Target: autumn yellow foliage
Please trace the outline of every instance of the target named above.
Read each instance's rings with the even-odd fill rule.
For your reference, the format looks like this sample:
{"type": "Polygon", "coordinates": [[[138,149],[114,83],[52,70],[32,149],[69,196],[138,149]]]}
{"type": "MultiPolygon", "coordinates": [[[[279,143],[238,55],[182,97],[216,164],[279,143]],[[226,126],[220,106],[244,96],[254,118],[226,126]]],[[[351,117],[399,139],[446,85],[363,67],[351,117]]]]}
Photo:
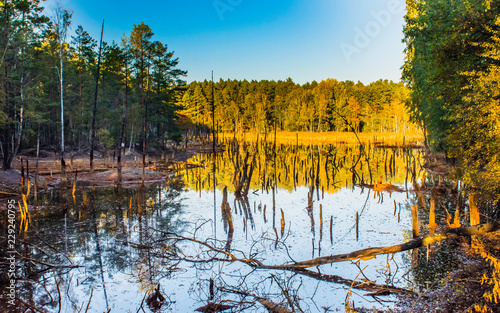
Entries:
{"type": "Polygon", "coordinates": [[[473,241],[471,246],[473,252],[478,254],[487,262],[491,269],[491,274],[483,274],[481,282],[482,285],[489,285],[490,287],[483,295],[484,303],[475,304],[473,309],[470,309],[469,312],[491,313],[496,312],[490,306],[493,304],[497,304],[500,299],[500,261],[497,256],[500,250],[496,243],[500,240],[500,234],[489,234],[491,235],[486,235],[480,238],[478,237],[472,239],[473,241]]]}

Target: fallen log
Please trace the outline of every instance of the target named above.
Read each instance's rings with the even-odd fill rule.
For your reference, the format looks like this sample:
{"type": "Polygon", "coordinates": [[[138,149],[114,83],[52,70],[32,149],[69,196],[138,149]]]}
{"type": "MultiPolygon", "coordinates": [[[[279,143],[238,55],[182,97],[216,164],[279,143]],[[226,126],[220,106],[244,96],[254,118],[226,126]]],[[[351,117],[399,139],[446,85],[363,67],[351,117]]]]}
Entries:
{"type": "Polygon", "coordinates": [[[0,191],[0,197],[17,197],[22,195],[18,193],[13,193],[4,191],[0,191]]]}
{"type": "Polygon", "coordinates": [[[466,227],[448,228],[443,230],[435,234],[430,234],[423,237],[418,237],[406,243],[391,246],[381,247],[373,247],[355,251],[349,253],[320,257],[314,259],[282,265],[265,265],[261,263],[252,265],[253,267],[261,269],[278,269],[291,271],[320,280],[347,285],[359,290],[372,291],[372,295],[405,294],[415,294],[409,290],[388,285],[379,285],[369,281],[362,282],[348,279],[335,275],[329,275],[309,270],[306,268],[332,263],[356,260],[357,259],[368,260],[382,254],[391,254],[411,250],[434,243],[459,237],[465,237],[484,234],[500,230],[500,222],[495,222],[466,227]]]}
{"type": "Polygon", "coordinates": [[[217,303],[209,302],[208,304],[203,306],[196,309],[194,311],[208,313],[216,312],[220,312],[224,311],[229,310],[235,307],[236,306],[221,304],[223,303],[217,303]]]}
{"type": "Polygon", "coordinates": [[[33,263],[36,263],[47,266],[50,268],[55,268],[59,269],[66,268],[72,269],[74,268],[85,267],[82,265],[73,264],[63,265],[56,265],[48,263],[30,258],[22,258],[25,260],[29,261],[33,263]]]}
{"type": "Polygon", "coordinates": [[[355,186],[371,189],[377,192],[385,191],[390,192],[405,192],[406,190],[398,186],[388,183],[379,183],[371,184],[361,183],[359,184],[355,184],[355,186]]]}
{"type": "Polygon", "coordinates": [[[287,270],[302,269],[327,264],[354,260],[358,259],[367,260],[374,258],[378,255],[385,254],[391,254],[411,250],[434,243],[453,238],[484,234],[500,230],[500,222],[495,222],[493,223],[489,223],[466,227],[452,228],[448,228],[436,233],[433,235],[427,235],[423,237],[418,237],[405,243],[391,246],[379,247],[372,247],[355,251],[348,253],[320,257],[304,261],[281,265],[262,265],[263,267],[271,269],[282,269],[287,270]]]}
{"type": "Polygon", "coordinates": [[[20,302],[22,304],[34,312],[46,313],[48,311],[45,311],[34,306],[26,302],[20,298],[18,297],[16,297],[16,301],[20,302]]]}
{"type": "MultiPolygon", "coordinates": [[[[406,289],[388,285],[379,285],[370,281],[359,281],[348,279],[335,275],[324,274],[303,268],[282,266],[273,266],[266,265],[255,259],[239,258],[230,252],[220,249],[206,242],[191,238],[185,237],[172,233],[167,234],[176,236],[172,238],[164,238],[167,240],[187,240],[201,245],[206,247],[212,251],[225,255],[227,257],[223,258],[213,257],[209,259],[197,260],[193,260],[185,258],[181,258],[180,260],[195,263],[220,262],[239,262],[244,263],[255,269],[270,269],[287,270],[319,280],[340,284],[356,289],[373,292],[370,295],[409,294],[415,294],[411,291],[406,289]]],[[[160,230],[153,229],[160,232],[167,233],[160,230]]]]}
{"type": "Polygon", "coordinates": [[[446,228],[437,233],[415,238],[405,243],[396,245],[380,247],[372,247],[355,251],[348,253],[320,257],[304,261],[296,262],[290,264],[274,265],[267,265],[255,259],[239,258],[229,252],[215,247],[205,242],[191,238],[184,237],[173,233],[165,232],[155,229],[154,230],[176,236],[169,239],[186,240],[191,241],[204,246],[215,252],[223,254],[227,258],[213,258],[209,260],[200,260],[196,262],[220,261],[225,262],[241,262],[257,269],[263,269],[286,270],[291,271],[311,277],[340,284],[349,285],[353,288],[369,291],[374,291],[374,295],[379,295],[399,293],[413,293],[408,290],[387,285],[380,285],[370,282],[361,282],[347,279],[334,275],[327,275],[308,270],[309,267],[315,267],[326,264],[356,260],[358,259],[367,260],[374,258],[378,255],[389,254],[411,250],[434,243],[459,237],[464,237],[484,234],[500,230],[500,222],[489,223],[466,227],[452,228],[446,228]]]}

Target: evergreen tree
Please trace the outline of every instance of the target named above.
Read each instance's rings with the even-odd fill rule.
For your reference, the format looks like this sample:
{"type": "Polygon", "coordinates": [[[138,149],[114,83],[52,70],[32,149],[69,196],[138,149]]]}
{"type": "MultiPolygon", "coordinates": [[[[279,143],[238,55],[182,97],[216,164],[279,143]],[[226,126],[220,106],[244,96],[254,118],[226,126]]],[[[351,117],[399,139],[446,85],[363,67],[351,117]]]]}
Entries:
{"type": "Polygon", "coordinates": [[[75,67],[72,72],[73,76],[69,78],[74,83],[69,91],[71,103],[77,106],[72,108],[72,112],[78,112],[72,116],[70,127],[73,136],[77,139],[72,141],[74,145],[75,143],[80,151],[84,142],[84,138],[88,138],[89,125],[90,117],[89,113],[91,112],[90,105],[92,100],[91,98],[94,78],[92,74],[95,69],[97,43],[80,24],[75,31],[76,36],[72,36],[72,50],[73,54],[72,59],[74,60],[71,65],[75,67]]]}
{"type": "Polygon", "coordinates": [[[149,26],[142,22],[138,25],[134,24],[130,37],[131,52],[134,57],[133,67],[136,69],[135,78],[138,86],[140,97],[139,101],[141,110],[141,136],[143,153],[146,153],[146,145],[148,129],[148,98],[150,85],[148,84],[149,80],[150,61],[152,53],[152,44],[151,39],[154,34],[149,26]]]}
{"type": "Polygon", "coordinates": [[[3,1],[1,10],[0,23],[2,27],[0,34],[0,49],[2,53],[0,63],[0,112],[2,117],[0,124],[0,136],[3,158],[3,170],[11,169],[13,159],[22,145],[22,141],[26,134],[30,135],[31,129],[25,129],[37,119],[37,113],[34,109],[37,99],[38,91],[36,87],[37,83],[35,70],[37,62],[35,49],[40,39],[39,30],[45,28],[48,20],[42,13],[42,9],[39,5],[39,1],[3,1]],[[30,116],[34,121],[28,121],[30,116]]]}

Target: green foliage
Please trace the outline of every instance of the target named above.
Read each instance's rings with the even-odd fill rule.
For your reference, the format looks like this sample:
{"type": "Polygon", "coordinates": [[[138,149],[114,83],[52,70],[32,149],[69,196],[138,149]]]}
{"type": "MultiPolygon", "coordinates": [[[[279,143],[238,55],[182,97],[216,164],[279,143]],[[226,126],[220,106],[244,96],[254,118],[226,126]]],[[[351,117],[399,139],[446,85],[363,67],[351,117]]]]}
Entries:
{"type": "MultiPolygon", "coordinates": [[[[326,131],[352,131],[343,118],[344,116],[356,131],[371,131],[388,132],[409,131],[411,126],[404,105],[410,92],[403,84],[380,80],[366,86],[348,81],[342,82],[332,79],[300,85],[289,79],[285,81],[251,81],[221,80],[214,84],[215,119],[221,131],[238,131],[255,130],[264,133],[275,128],[280,130],[321,132],[326,131]]],[[[194,124],[212,127],[212,94],[211,81],[189,83],[181,101],[183,111],[194,124]]]]}
{"type": "Polygon", "coordinates": [[[141,137],[144,146],[152,134],[164,146],[167,139],[174,139],[178,140],[178,135],[179,131],[175,122],[178,117],[176,113],[178,109],[177,104],[179,95],[185,84],[181,77],[185,76],[187,72],[176,68],[179,62],[177,58],[173,59],[174,53],[168,50],[168,46],[158,41],[151,41],[154,34],[148,25],[142,22],[138,25],[135,24],[128,41],[129,45],[129,51],[132,56],[132,67],[134,71],[134,75],[138,100],[140,105],[139,112],[141,112],[141,137]]]}
{"type": "Polygon", "coordinates": [[[483,47],[469,44],[474,41],[489,41],[487,28],[492,19],[498,12],[497,8],[488,9],[488,1],[477,0],[471,1],[445,0],[428,1],[416,0],[408,0],[407,5],[406,25],[404,29],[406,46],[406,60],[403,70],[403,78],[405,82],[412,90],[409,108],[413,119],[423,125],[427,132],[429,145],[443,149],[448,147],[445,138],[455,126],[451,119],[457,107],[463,106],[463,88],[467,83],[467,78],[462,73],[484,69],[485,64],[479,54],[483,47]]]}
{"type": "Polygon", "coordinates": [[[0,60],[0,114],[2,123],[0,123],[0,141],[2,146],[3,160],[3,168],[7,169],[11,167],[14,155],[20,150],[24,135],[29,133],[30,122],[35,124],[41,115],[36,114],[35,107],[39,102],[40,91],[38,85],[39,54],[37,49],[42,39],[42,32],[47,26],[48,18],[42,15],[42,9],[39,5],[39,1],[28,1],[16,0],[0,2],[0,48],[2,52],[0,60]],[[28,122],[27,117],[32,118],[28,122]]]}
{"type": "Polygon", "coordinates": [[[114,146],[115,139],[113,138],[108,130],[103,129],[99,129],[96,133],[96,135],[99,141],[103,146],[104,151],[106,152],[114,146]]]}
{"type": "MultiPolygon", "coordinates": [[[[498,87],[500,83],[500,66],[495,64],[500,46],[499,31],[492,30],[493,43],[483,44],[486,51],[482,55],[486,60],[492,63],[487,70],[473,73],[466,73],[470,81],[466,87],[467,93],[464,97],[464,105],[456,110],[453,120],[456,126],[448,138],[452,147],[452,153],[460,159],[463,165],[465,177],[467,182],[479,188],[483,199],[498,202],[500,198],[500,183],[498,179],[500,175],[500,91],[498,87]]],[[[500,25],[498,18],[496,24],[500,25]]]]}
{"type": "Polygon", "coordinates": [[[500,183],[498,179],[500,172],[500,107],[499,103],[500,95],[499,85],[500,79],[499,55],[500,47],[500,23],[497,16],[500,12],[500,3],[496,1],[475,0],[463,1],[442,0],[432,1],[408,0],[407,7],[406,25],[404,30],[407,47],[406,52],[407,57],[403,72],[403,76],[407,85],[411,88],[411,100],[408,104],[412,118],[425,126],[429,143],[435,147],[447,150],[449,154],[459,160],[464,181],[480,190],[483,200],[497,202],[500,198],[500,183]]]}
{"type": "MultiPolygon", "coordinates": [[[[92,106],[94,98],[97,64],[97,42],[79,25],[69,43],[65,42],[67,26],[71,23],[72,13],[58,7],[52,20],[42,15],[43,8],[39,7],[40,1],[13,0],[0,2],[0,50],[2,54],[0,66],[0,141],[2,145],[4,169],[9,168],[14,155],[23,148],[34,148],[39,138],[42,149],[58,150],[64,141],[69,149],[78,150],[88,148],[89,144],[92,106]],[[61,140],[61,105],[64,101],[64,140],[61,140]],[[61,90],[60,77],[64,78],[61,90]]],[[[143,22],[134,26],[129,38],[122,38],[122,45],[103,43],[103,50],[98,92],[97,129],[101,129],[99,139],[106,150],[130,138],[133,143],[138,141],[138,135],[143,130],[143,138],[164,148],[168,139],[179,140],[180,131],[176,122],[179,98],[186,83],[182,79],[187,73],[177,68],[179,61],[163,42],[153,41],[153,33],[150,27],[143,22]]]]}

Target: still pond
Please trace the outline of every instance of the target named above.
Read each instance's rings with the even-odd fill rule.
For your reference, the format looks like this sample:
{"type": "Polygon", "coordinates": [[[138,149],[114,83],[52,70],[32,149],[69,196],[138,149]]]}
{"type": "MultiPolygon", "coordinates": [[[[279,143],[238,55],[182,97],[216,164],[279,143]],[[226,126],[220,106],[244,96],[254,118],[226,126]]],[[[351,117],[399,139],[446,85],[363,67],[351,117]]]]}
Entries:
{"type": "Polygon", "coordinates": [[[48,312],[192,312],[211,304],[230,312],[267,312],[265,306],[276,305],[294,312],[344,312],[347,302],[358,307],[385,309],[393,307],[394,295],[370,296],[368,291],[356,289],[349,281],[371,281],[379,285],[389,285],[408,290],[418,291],[447,269],[432,273],[415,265],[420,263],[410,251],[371,259],[327,264],[308,268],[310,272],[324,274],[330,281],[298,271],[259,268],[259,264],[280,265],[372,247],[400,244],[412,238],[412,208],[419,200],[413,186],[422,183],[422,152],[419,148],[399,147],[336,145],[282,145],[227,142],[225,151],[217,154],[198,154],[165,181],[147,185],[129,184],[121,187],[77,185],[73,198],[71,189],[53,189],[38,196],[39,214],[33,214],[18,251],[29,261],[23,263],[18,296],[25,302],[48,312]]]}

